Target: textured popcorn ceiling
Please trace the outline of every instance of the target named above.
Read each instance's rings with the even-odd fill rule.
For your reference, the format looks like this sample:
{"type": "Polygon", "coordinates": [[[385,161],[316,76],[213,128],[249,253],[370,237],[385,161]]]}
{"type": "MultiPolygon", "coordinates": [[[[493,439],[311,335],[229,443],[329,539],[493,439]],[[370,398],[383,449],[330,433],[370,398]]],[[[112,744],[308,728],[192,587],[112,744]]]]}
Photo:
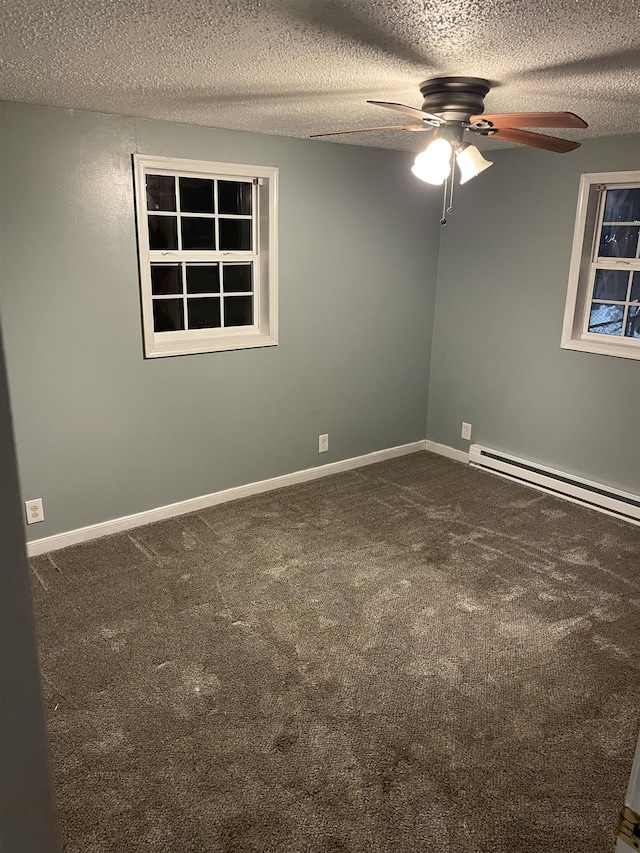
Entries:
{"type": "MultiPolygon", "coordinates": [[[[391,0],[376,3],[365,0],[111,0],[0,0],[0,99],[20,101],[298,137],[335,130],[402,123],[397,114],[366,104],[367,98],[422,105],[418,84],[428,77],[448,74],[486,77],[496,84],[485,100],[487,112],[569,110],[579,114],[590,124],[588,131],[550,132],[576,139],[640,131],[640,0],[391,0]]],[[[418,150],[424,143],[423,135],[389,131],[331,138],[334,142],[418,150]]]]}

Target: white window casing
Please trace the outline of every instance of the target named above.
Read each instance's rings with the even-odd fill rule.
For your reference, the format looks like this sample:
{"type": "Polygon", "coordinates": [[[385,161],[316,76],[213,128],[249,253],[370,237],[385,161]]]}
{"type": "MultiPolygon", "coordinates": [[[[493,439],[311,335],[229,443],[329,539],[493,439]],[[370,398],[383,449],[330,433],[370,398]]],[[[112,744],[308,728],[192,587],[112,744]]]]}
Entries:
{"type": "Polygon", "coordinates": [[[278,193],[278,168],[191,160],[134,154],[134,174],[142,314],[145,357],[150,358],[277,345],[278,238],[277,233],[278,193]],[[180,180],[211,189],[212,208],[204,212],[196,205],[183,210],[183,184],[180,180]],[[173,199],[158,210],[148,205],[147,176],[153,176],[170,188],[173,180],[173,199]],[[221,211],[222,187],[241,189],[248,210],[221,211]],[[187,229],[205,228],[207,247],[186,245],[187,229]],[[189,277],[199,272],[215,275],[215,286],[190,288],[189,277]],[[155,273],[166,276],[171,286],[158,292],[151,283],[155,273]],[[157,229],[167,246],[150,245],[151,219],[157,229]],[[248,245],[232,245],[233,238],[223,237],[224,228],[244,236],[239,241],[248,245]],[[163,328],[172,323],[157,319],[164,313],[173,317],[173,328],[163,328]],[[239,325],[233,323],[239,309],[230,310],[232,305],[241,306],[239,325]],[[236,289],[225,283],[238,279],[239,271],[241,283],[236,289]]]}
{"type": "Polygon", "coordinates": [[[640,171],[626,171],[582,174],[580,184],[561,343],[563,348],[640,360],[640,339],[637,335],[638,293],[640,286],[640,214],[635,212],[631,221],[606,222],[604,218],[606,196],[608,191],[625,190],[636,191],[640,197],[640,171]],[[601,234],[606,229],[626,228],[628,233],[636,237],[635,257],[631,251],[622,256],[600,254],[601,234]],[[620,318],[614,325],[621,330],[607,333],[590,331],[590,320],[594,306],[614,309],[620,318]],[[597,274],[620,276],[619,281],[628,282],[626,292],[614,297],[599,297],[596,288],[597,274]],[[635,320],[632,332],[628,323],[633,316],[635,320]]]}

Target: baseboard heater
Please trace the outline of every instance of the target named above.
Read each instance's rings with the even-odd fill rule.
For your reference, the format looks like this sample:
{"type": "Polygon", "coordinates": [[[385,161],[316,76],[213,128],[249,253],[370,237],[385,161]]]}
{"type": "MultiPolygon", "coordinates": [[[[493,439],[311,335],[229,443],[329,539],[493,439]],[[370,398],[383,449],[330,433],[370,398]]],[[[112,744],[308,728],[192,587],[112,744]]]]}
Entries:
{"type": "Polygon", "coordinates": [[[540,490],[636,524],[640,524],[640,496],[628,493],[504,453],[477,445],[471,445],[469,453],[469,463],[475,467],[480,468],[540,490]]]}

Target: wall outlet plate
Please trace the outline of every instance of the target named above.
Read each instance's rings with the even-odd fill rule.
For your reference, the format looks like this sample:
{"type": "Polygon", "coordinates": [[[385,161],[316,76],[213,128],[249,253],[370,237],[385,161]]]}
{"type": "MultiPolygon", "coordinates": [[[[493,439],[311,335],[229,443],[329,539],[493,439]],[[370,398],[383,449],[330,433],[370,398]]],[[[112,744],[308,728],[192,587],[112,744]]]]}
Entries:
{"type": "Polygon", "coordinates": [[[43,521],[44,517],[43,502],[41,498],[33,499],[34,500],[25,501],[25,507],[27,524],[31,524],[43,521]]]}
{"type": "Polygon", "coordinates": [[[319,436],[319,453],[327,452],[329,448],[329,434],[323,434],[319,436]]]}
{"type": "Polygon", "coordinates": [[[462,422],[461,437],[466,440],[471,440],[471,436],[472,426],[470,423],[462,422]]]}

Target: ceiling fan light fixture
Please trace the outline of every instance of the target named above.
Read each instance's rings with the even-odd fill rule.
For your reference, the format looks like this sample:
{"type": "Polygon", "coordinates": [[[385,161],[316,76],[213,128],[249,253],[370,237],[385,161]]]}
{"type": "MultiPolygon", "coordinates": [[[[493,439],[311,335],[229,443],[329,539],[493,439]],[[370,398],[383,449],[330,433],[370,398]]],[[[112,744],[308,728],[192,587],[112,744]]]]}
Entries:
{"type": "Polygon", "coordinates": [[[456,154],[456,158],[460,171],[460,183],[463,184],[483,171],[493,165],[494,162],[486,160],[476,146],[468,144],[457,149],[456,154]]]}
{"type": "Polygon", "coordinates": [[[442,185],[451,172],[451,158],[452,146],[446,139],[439,137],[432,141],[425,150],[419,153],[416,158],[412,170],[413,174],[421,180],[436,185],[442,185]]]}

